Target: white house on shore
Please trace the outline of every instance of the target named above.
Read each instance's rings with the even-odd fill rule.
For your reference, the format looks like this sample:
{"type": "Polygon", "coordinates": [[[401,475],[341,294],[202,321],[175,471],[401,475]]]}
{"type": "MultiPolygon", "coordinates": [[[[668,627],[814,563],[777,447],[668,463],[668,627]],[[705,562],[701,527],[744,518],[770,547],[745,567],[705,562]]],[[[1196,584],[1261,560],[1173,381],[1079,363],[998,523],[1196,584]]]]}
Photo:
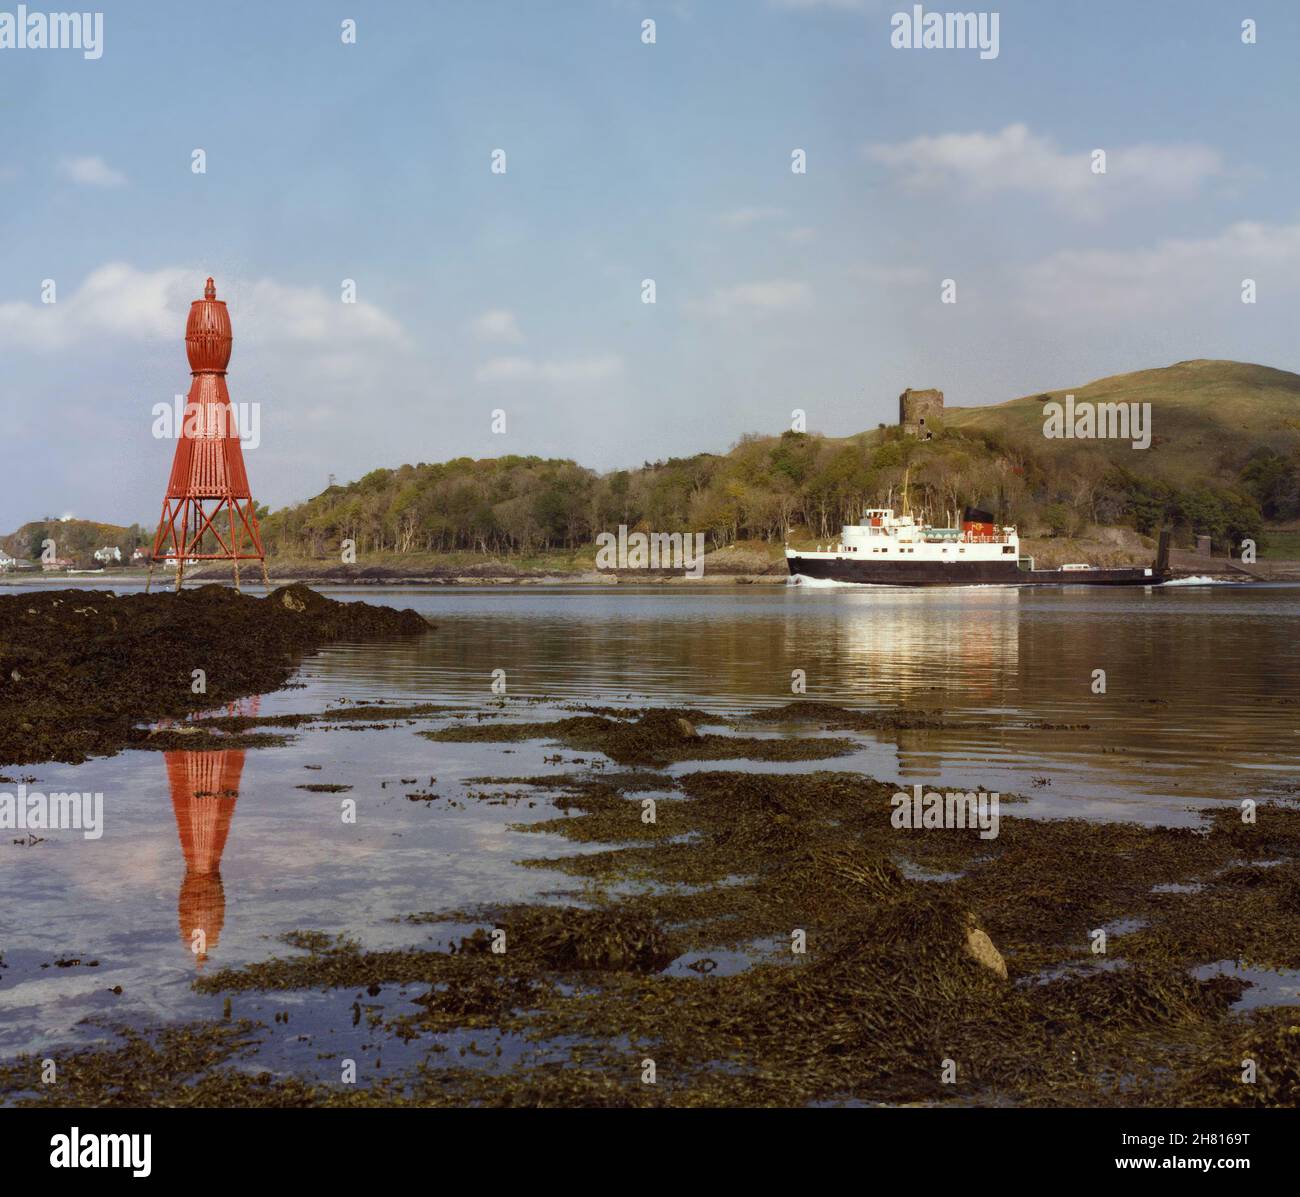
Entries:
{"type": "Polygon", "coordinates": [[[92,555],[96,561],[106,564],[110,561],[120,563],[122,558],[120,548],[115,546],[106,546],[95,551],[92,555]]]}

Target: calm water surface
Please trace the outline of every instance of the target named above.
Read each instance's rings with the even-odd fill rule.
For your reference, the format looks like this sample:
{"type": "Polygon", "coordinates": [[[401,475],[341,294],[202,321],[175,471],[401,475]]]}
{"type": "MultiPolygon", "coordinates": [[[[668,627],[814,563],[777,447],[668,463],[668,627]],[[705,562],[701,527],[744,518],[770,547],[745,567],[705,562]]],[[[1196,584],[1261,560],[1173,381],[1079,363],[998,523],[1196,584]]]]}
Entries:
{"type": "MultiPolygon", "coordinates": [[[[958,729],[863,736],[857,753],[823,762],[757,766],[769,770],[846,769],[908,784],[957,784],[1030,797],[1015,813],[1187,823],[1207,804],[1296,794],[1300,788],[1300,588],[1223,586],[1109,590],[698,588],[330,588],[331,596],[417,608],[438,625],[424,637],[390,644],[335,644],[303,661],[294,687],[243,704],[261,714],[322,710],[343,701],[442,702],[473,710],[490,706],[493,670],[507,671],[505,718],[546,719],[574,703],[692,706],[724,716],[792,701],[792,671],[804,670],[809,698],[857,707],[942,712],[958,729]],[[1106,671],[1106,694],[1092,693],[1093,670],[1106,671]],[[1071,730],[1037,730],[1039,722],[1073,725],[1071,730]]],[[[470,778],[571,772],[573,753],[544,744],[435,744],[415,734],[440,720],[377,729],[300,728],[288,747],[221,753],[129,752],[77,766],[49,765],[4,770],[35,789],[104,792],[106,831],[97,842],[61,831],[32,846],[0,841],[0,1056],[106,1041],[112,1027],[220,1015],[222,1001],[190,990],[196,972],[253,962],[285,950],[278,937],[298,928],[353,935],[367,946],[440,945],[463,927],[402,923],[404,914],[544,897],[562,901],[573,880],[516,862],[574,852],[572,843],[509,828],[555,815],[533,792],[496,805],[466,798],[470,778]],[[346,795],[309,793],[296,787],[320,782],[353,786],[346,795]],[[357,800],[356,824],[341,821],[341,798],[357,800]],[[437,803],[407,801],[416,788],[440,793],[437,803]],[[203,957],[190,950],[195,926],[208,937],[203,957]]],[[[265,1041],[245,1067],[331,1075],[322,1052],[357,1052],[375,1068],[396,1068],[428,1047],[369,1043],[365,1026],[352,1028],[350,991],[334,994],[234,995],[234,1014],[266,1021],[265,1041]],[[271,1025],[278,1010],[291,1011],[289,1026],[271,1025]]],[[[423,990],[388,987],[374,1004],[402,1003],[423,990]]],[[[670,769],[756,767],[709,762],[670,769]]]]}

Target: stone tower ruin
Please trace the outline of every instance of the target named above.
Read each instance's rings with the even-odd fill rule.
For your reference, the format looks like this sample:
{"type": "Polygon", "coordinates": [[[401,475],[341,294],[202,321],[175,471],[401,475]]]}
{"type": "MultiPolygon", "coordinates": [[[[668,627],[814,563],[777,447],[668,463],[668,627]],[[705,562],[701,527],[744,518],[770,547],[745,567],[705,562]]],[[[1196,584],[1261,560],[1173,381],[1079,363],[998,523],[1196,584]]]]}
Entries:
{"type": "Polygon", "coordinates": [[[944,399],[943,393],[935,389],[918,390],[909,388],[899,396],[899,424],[905,435],[927,439],[933,435],[934,427],[942,418],[944,399]]]}

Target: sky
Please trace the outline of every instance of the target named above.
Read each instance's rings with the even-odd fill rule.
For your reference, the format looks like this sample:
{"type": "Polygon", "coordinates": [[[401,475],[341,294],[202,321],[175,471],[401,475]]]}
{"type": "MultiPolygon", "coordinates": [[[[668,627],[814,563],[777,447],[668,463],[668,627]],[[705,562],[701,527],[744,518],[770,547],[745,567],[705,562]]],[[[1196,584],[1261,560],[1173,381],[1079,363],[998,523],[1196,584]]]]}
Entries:
{"type": "Polygon", "coordinates": [[[894,420],[904,387],[939,387],[950,405],[983,404],[1191,358],[1231,358],[1300,371],[1300,150],[1296,141],[1300,7],[1289,0],[1092,0],[1087,4],[1002,0],[998,12],[998,50],[893,47],[898,0],[414,0],[197,4],[106,2],[101,50],[0,48],[0,221],[0,533],[49,514],[154,526],[175,445],[154,435],[154,406],[188,390],[184,317],[211,274],[234,322],[231,398],[258,405],[260,444],[245,450],[255,498],[276,508],[381,467],[512,453],[567,457],[601,470],[729,447],[745,432],[780,433],[802,408],[809,430],[844,436],[894,420]]]}

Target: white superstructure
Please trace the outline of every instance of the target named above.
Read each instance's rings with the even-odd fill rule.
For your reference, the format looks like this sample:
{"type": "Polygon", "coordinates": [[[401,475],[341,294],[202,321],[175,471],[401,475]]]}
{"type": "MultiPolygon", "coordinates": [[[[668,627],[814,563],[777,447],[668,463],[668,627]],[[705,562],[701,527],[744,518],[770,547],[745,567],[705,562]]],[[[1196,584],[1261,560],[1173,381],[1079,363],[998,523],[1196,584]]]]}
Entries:
{"type": "Polygon", "coordinates": [[[805,560],[855,560],[869,562],[899,561],[940,563],[1001,561],[1016,564],[1019,558],[1019,541],[1016,527],[967,523],[959,528],[939,528],[917,524],[911,515],[898,515],[887,509],[867,509],[860,525],[843,525],[839,543],[812,551],[785,550],[787,558],[799,557],[805,560]]]}

